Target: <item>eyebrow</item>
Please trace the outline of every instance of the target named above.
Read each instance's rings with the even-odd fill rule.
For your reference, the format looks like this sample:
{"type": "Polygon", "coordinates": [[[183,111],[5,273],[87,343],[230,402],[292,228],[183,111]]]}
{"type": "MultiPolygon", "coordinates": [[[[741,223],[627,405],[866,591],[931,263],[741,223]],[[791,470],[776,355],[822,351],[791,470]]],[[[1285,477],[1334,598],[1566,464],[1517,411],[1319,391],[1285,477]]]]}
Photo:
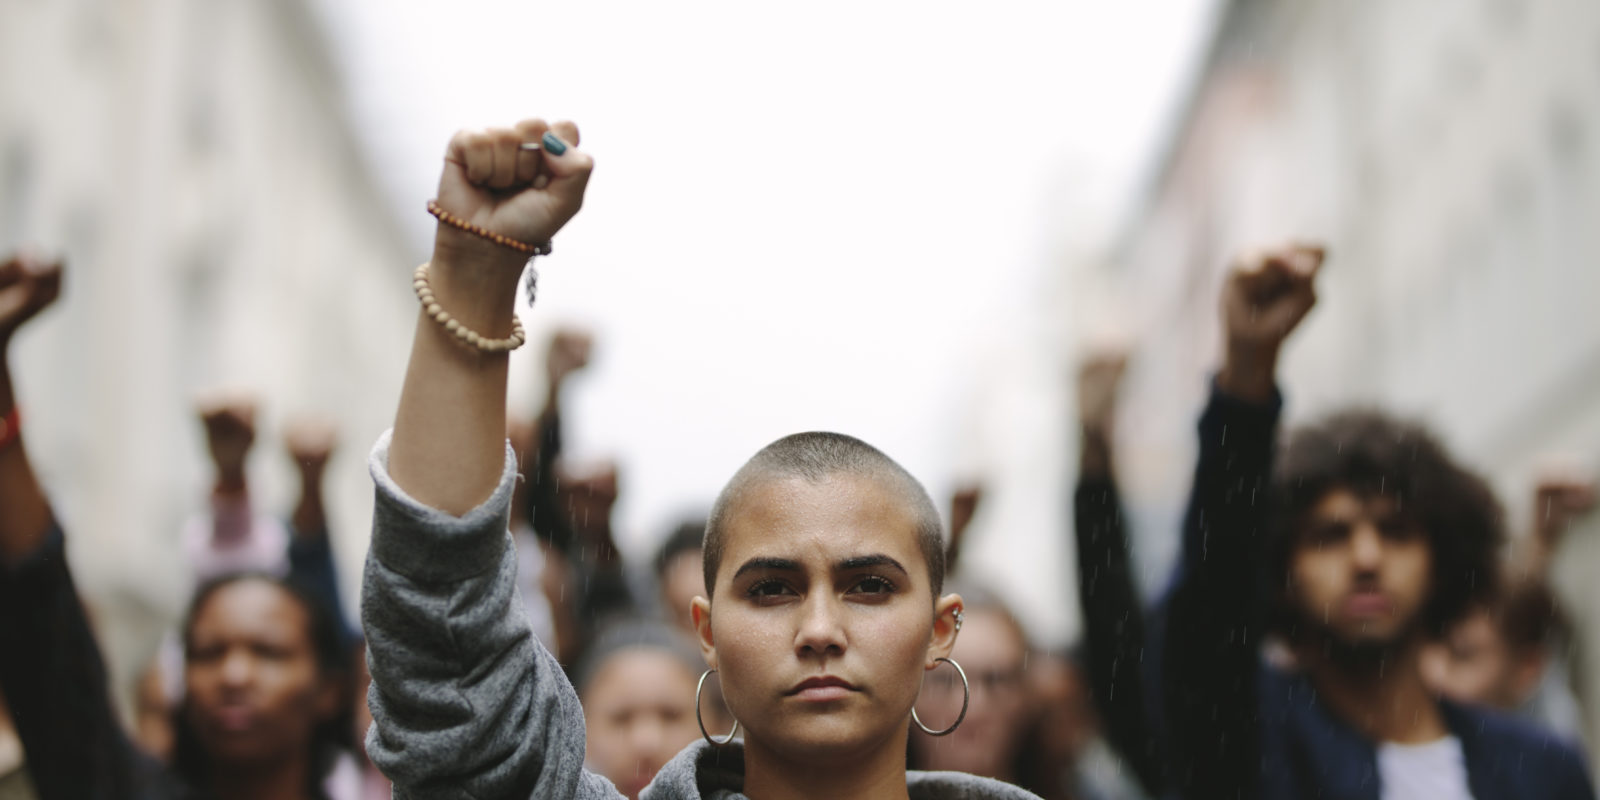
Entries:
{"type": "MultiPolygon", "coordinates": [[[[847,558],[835,563],[833,568],[837,571],[847,571],[875,567],[886,567],[894,569],[904,575],[910,575],[905,567],[898,561],[884,554],[870,554],[847,558]]],[[[733,575],[734,580],[748,572],[758,570],[797,572],[803,571],[802,565],[796,560],[772,557],[755,557],[744,562],[733,575]]]]}

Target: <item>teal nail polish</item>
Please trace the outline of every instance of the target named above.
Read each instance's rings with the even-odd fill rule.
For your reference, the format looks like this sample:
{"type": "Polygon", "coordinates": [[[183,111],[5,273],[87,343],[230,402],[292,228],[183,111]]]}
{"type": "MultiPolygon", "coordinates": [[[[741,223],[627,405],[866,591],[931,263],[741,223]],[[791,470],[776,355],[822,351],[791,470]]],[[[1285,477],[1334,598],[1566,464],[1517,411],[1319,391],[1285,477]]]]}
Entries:
{"type": "Polygon", "coordinates": [[[568,148],[567,144],[551,132],[546,132],[542,138],[544,149],[552,155],[559,156],[564,154],[568,148]]]}

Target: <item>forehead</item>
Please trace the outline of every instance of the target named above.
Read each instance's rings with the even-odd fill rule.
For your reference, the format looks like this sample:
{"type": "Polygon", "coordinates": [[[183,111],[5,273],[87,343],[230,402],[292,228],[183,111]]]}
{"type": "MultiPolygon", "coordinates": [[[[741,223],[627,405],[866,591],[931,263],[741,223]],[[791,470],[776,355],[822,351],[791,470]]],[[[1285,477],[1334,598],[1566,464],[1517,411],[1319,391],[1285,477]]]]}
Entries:
{"type": "Polygon", "coordinates": [[[688,704],[696,677],[682,661],[667,652],[648,647],[630,647],[619,651],[606,659],[590,680],[583,693],[586,701],[627,699],[637,703],[661,700],[682,700],[688,704]]]}
{"type": "Polygon", "coordinates": [[[926,572],[917,542],[917,518],[904,492],[889,479],[877,476],[836,473],[818,481],[786,476],[763,480],[745,489],[728,514],[724,535],[723,567],[736,566],[752,556],[776,556],[804,561],[809,557],[822,559],[827,563],[842,558],[873,553],[891,555],[911,570],[914,564],[926,572]]]}
{"type": "Polygon", "coordinates": [[[1337,486],[1326,491],[1309,510],[1309,517],[1313,519],[1351,521],[1363,518],[1380,519],[1401,513],[1402,507],[1393,496],[1377,494],[1366,495],[1360,494],[1347,487],[1337,486]]]}
{"type": "Polygon", "coordinates": [[[309,622],[306,611],[287,590],[266,580],[244,579],[220,587],[210,594],[195,614],[192,633],[216,635],[269,633],[279,636],[304,636],[309,622]]]}

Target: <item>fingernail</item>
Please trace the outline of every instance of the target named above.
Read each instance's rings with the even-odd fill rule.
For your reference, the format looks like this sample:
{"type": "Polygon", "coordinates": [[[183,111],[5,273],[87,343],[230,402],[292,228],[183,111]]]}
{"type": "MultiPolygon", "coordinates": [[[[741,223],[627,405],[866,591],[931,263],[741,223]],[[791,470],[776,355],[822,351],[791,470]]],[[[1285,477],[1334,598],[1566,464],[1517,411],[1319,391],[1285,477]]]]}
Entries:
{"type": "Polygon", "coordinates": [[[568,148],[567,144],[564,142],[552,132],[546,132],[541,139],[545,150],[552,155],[559,156],[564,154],[568,148]]]}

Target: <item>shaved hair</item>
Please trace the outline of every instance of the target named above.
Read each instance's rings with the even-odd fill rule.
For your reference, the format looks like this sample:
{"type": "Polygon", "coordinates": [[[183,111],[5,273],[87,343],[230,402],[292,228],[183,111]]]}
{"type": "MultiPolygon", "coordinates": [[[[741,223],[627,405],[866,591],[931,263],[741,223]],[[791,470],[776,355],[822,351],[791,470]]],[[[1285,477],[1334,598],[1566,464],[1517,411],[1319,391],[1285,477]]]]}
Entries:
{"type": "Polygon", "coordinates": [[[945,573],[945,549],[942,524],[938,511],[924,487],[904,468],[884,453],[863,441],[847,435],[828,432],[809,432],[789,435],[766,446],[742,466],[718,495],[707,521],[703,549],[704,578],[708,597],[714,593],[715,580],[723,552],[728,519],[753,488],[773,481],[798,478],[817,484],[837,475],[874,479],[891,488],[915,520],[915,535],[928,569],[933,596],[937,598],[942,590],[945,573]]]}

